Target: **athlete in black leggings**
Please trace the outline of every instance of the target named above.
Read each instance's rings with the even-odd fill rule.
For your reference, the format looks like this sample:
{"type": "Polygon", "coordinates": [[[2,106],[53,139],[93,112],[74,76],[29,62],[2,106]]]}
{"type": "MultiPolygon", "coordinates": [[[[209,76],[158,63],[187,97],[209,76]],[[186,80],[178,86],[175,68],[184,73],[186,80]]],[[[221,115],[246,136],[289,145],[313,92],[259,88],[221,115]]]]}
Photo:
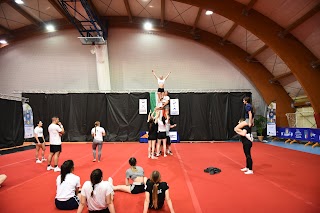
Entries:
{"type": "Polygon", "coordinates": [[[244,173],[245,174],[253,174],[252,165],[253,163],[251,155],[251,151],[252,143],[246,136],[246,134],[251,133],[251,128],[247,125],[248,126],[244,126],[241,132],[239,132],[239,134],[241,137],[242,142],[243,144],[243,148],[246,159],[246,167],[241,169],[244,173]]]}

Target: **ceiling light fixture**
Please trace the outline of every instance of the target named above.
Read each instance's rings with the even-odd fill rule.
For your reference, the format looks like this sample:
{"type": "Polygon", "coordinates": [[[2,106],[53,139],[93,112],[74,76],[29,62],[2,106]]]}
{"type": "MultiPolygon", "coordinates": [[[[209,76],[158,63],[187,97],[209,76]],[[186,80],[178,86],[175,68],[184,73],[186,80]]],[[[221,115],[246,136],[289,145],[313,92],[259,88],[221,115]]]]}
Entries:
{"type": "Polygon", "coordinates": [[[152,30],[152,24],[150,22],[146,22],[145,24],[144,22],[144,29],[147,30],[152,30]]]}
{"type": "Polygon", "coordinates": [[[46,28],[48,32],[54,32],[55,31],[55,27],[53,25],[49,24],[50,25],[46,25],[46,28]]]}
{"type": "Polygon", "coordinates": [[[16,0],[14,1],[18,4],[23,4],[25,3],[21,0],[16,0]]]}
{"type": "Polygon", "coordinates": [[[0,44],[8,44],[6,40],[0,40],[0,44]]]}
{"type": "Polygon", "coordinates": [[[213,13],[213,11],[207,10],[205,14],[208,15],[212,15],[213,13]]]}

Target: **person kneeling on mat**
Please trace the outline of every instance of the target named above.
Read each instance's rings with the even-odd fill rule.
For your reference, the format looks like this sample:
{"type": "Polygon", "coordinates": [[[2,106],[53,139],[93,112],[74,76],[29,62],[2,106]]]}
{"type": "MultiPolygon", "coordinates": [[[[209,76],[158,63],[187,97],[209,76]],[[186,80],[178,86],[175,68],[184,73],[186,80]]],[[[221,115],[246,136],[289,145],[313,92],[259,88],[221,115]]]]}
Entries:
{"type": "Polygon", "coordinates": [[[126,185],[121,185],[113,186],[114,191],[118,191],[117,190],[133,194],[137,194],[145,192],[145,184],[148,178],[144,177],[144,171],[142,167],[138,166],[136,166],[137,160],[136,162],[136,158],[132,157],[129,159],[129,163],[131,167],[126,172],[126,180],[125,178],[126,185]],[[129,184],[129,179],[130,179],[134,182],[131,184],[129,184]]]}
{"type": "Polygon", "coordinates": [[[68,210],[77,209],[79,205],[80,197],[79,191],[80,185],[80,177],[76,175],[73,174],[74,170],[74,162],[71,160],[67,160],[62,164],[61,169],[61,174],[57,177],[56,181],[57,189],[55,200],[55,204],[58,209],[63,210],[68,210]]]}
{"type": "Polygon", "coordinates": [[[171,213],[174,213],[174,211],[171,199],[169,195],[169,187],[167,183],[165,182],[161,182],[161,176],[159,172],[160,171],[153,171],[151,175],[150,179],[147,180],[146,185],[144,208],[143,213],[147,213],[149,208],[152,209],[160,209],[162,208],[164,204],[164,200],[166,200],[168,206],[171,213]]]}

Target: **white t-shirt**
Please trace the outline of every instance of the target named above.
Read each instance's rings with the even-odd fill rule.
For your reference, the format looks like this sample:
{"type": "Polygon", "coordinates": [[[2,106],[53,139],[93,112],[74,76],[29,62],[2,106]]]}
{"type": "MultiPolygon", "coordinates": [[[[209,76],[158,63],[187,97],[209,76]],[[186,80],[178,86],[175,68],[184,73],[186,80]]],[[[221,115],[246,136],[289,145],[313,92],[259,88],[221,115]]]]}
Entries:
{"type": "Polygon", "coordinates": [[[161,132],[166,132],[166,125],[168,122],[168,120],[165,120],[165,125],[163,122],[161,118],[159,118],[158,121],[158,131],[161,132]]]}
{"type": "Polygon", "coordinates": [[[37,136],[38,137],[42,138],[43,136],[43,128],[38,126],[34,129],[34,132],[37,136]]]}
{"type": "Polygon", "coordinates": [[[92,134],[94,134],[94,139],[98,140],[99,141],[103,141],[103,133],[105,133],[105,129],[103,127],[97,126],[99,127],[92,128],[91,133],[92,134]]]}
{"type": "Polygon", "coordinates": [[[158,79],[158,84],[164,84],[165,83],[165,79],[162,79],[158,78],[157,81],[158,79]]]}
{"type": "Polygon", "coordinates": [[[91,193],[93,189],[92,186],[91,181],[86,181],[83,185],[82,189],[81,190],[81,195],[86,197],[88,209],[91,211],[100,210],[107,208],[106,200],[106,196],[113,193],[113,189],[111,184],[107,181],[102,181],[94,186],[93,196],[91,196],[91,193]]]}
{"type": "Polygon", "coordinates": [[[55,124],[51,123],[53,124],[50,124],[48,128],[49,136],[50,145],[61,145],[61,135],[60,137],[59,132],[62,132],[62,130],[59,125],[55,124]]]}
{"type": "Polygon", "coordinates": [[[55,199],[56,198],[60,201],[66,201],[72,197],[75,196],[75,191],[76,187],[80,187],[80,177],[71,173],[68,173],[65,178],[65,179],[61,184],[61,175],[58,176],[56,180],[57,190],[56,195],[55,199]]]}

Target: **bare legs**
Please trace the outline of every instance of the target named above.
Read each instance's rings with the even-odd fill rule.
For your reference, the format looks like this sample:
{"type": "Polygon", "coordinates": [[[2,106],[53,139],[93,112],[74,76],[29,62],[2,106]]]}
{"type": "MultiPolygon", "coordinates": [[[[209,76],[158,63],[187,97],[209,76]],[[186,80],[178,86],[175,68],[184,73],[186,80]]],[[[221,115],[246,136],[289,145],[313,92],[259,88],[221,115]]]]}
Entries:
{"type": "Polygon", "coordinates": [[[155,146],[156,140],[149,140],[148,143],[148,158],[156,159],[158,158],[154,156],[155,148],[155,146]]]}
{"type": "Polygon", "coordinates": [[[157,156],[160,156],[160,149],[161,141],[162,141],[164,157],[166,157],[167,156],[166,151],[166,138],[164,139],[158,139],[157,144],[157,156]]]}

